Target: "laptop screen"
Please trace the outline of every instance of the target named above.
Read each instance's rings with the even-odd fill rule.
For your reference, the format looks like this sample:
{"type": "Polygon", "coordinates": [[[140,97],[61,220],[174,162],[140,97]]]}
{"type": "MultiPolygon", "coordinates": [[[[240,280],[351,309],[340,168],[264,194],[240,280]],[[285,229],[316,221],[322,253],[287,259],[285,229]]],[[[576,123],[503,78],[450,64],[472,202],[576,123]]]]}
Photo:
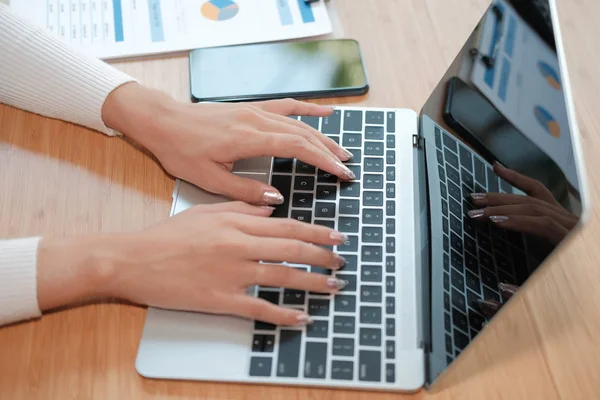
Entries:
{"type": "Polygon", "coordinates": [[[421,111],[422,127],[436,143],[427,144],[425,153],[427,158],[432,245],[430,286],[431,290],[431,351],[430,381],[443,371],[496,314],[510,297],[557,247],[578,222],[581,212],[581,183],[573,144],[572,117],[567,108],[564,77],[557,51],[549,0],[494,0],[421,111]],[[434,230],[438,219],[442,222],[440,232],[434,230]],[[439,250],[435,248],[436,236],[442,244],[439,250]],[[441,199],[441,212],[435,214],[441,199]],[[440,182],[431,181],[436,175],[440,182]],[[492,166],[497,161],[503,166],[492,166]]]}

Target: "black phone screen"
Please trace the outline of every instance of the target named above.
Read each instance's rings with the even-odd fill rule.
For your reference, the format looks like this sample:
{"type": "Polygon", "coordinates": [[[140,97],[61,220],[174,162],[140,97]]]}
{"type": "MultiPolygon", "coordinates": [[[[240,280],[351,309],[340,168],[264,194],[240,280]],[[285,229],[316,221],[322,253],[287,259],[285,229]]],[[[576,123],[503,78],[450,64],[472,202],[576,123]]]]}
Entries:
{"type": "Polygon", "coordinates": [[[191,94],[194,101],[203,101],[246,100],[291,97],[301,98],[330,96],[337,94],[363,94],[368,88],[367,79],[358,43],[353,40],[343,39],[288,43],[276,43],[197,49],[190,53],[191,94]]]}

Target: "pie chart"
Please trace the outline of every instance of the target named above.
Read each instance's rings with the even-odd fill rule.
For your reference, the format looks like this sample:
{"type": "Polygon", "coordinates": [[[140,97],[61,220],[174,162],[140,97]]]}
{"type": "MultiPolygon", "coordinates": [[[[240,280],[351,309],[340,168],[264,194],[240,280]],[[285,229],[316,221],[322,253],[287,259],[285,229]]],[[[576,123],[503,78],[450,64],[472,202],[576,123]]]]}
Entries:
{"type": "Polygon", "coordinates": [[[560,78],[557,72],[548,64],[542,61],[541,60],[538,64],[539,69],[542,75],[547,82],[552,87],[557,90],[561,90],[562,87],[560,78]]]}
{"type": "Polygon", "coordinates": [[[202,5],[201,10],[201,14],[206,18],[213,21],[223,21],[228,20],[236,16],[239,10],[238,5],[234,1],[230,0],[209,0],[202,5]]]}
{"type": "Polygon", "coordinates": [[[547,110],[540,106],[536,106],[534,109],[534,114],[536,118],[539,123],[544,129],[548,134],[556,138],[559,138],[561,133],[560,125],[554,118],[547,110]]]}

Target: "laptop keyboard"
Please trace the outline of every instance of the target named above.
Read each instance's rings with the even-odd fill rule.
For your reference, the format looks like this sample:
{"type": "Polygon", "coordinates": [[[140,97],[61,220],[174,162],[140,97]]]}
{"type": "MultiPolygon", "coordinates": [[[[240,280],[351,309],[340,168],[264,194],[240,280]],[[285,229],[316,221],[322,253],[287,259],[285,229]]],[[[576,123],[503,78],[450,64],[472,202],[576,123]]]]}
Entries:
{"type": "Polygon", "coordinates": [[[524,240],[521,234],[507,231],[485,223],[478,223],[468,217],[467,212],[476,208],[470,200],[470,193],[502,192],[511,194],[513,187],[496,175],[491,167],[472,151],[446,132],[435,126],[435,140],[442,208],[444,288],[444,320],[447,360],[448,364],[464,349],[480,330],[485,319],[479,312],[475,303],[476,299],[483,299],[501,301],[498,289],[498,282],[520,284],[526,279],[527,263],[524,240]]]}
{"type": "Polygon", "coordinates": [[[281,218],[291,217],[300,221],[327,226],[348,234],[348,240],[334,249],[348,261],[338,272],[319,267],[292,266],[316,273],[336,276],[350,283],[336,295],[272,288],[258,288],[258,296],[274,304],[306,311],[315,321],[304,328],[281,327],[259,321],[255,322],[249,373],[251,377],[299,378],[321,380],[380,382],[393,383],[395,379],[396,316],[395,311],[395,249],[396,245],[395,196],[395,113],[382,111],[336,110],[330,117],[300,117],[302,121],[319,130],[353,153],[353,158],[345,164],[355,173],[357,180],[341,183],[335,176],[295,159],[274,159],[271,184],[283,194],[286,202],[275,209],[273,216],[281,218]]]}

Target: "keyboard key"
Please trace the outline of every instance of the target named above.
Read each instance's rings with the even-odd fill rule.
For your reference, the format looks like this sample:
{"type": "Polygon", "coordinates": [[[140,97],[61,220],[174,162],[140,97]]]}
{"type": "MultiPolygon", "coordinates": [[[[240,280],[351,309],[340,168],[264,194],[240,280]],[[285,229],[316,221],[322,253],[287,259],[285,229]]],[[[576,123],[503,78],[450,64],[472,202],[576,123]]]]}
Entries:
{"type": "Polygon", "coordinates": [[[341,130],[341,110],[335,110],[332,114],[328,116],[323,118],[321,131],[325,134],[339,134],[341,130]]]}
{"type": "Polygon", "coordinates": [[[484,321],[485,320],[483,316],[472,310],[469,310],[469,323],[471,327],[477,330],[480,330],[484,321]]]}
{"type": "Polygon", "coordinates": [[[359,229],[359,219],[355,217],[341,217],[340,216],[338,226],[339,224],[339,230],[340,232],[349,233],[358,233],[359,229]]]}
{"type": "Polygon", "coordinates": [[[308,311],[309,315],[314,316],[329,316],[330,303],[329,299],[309,299],[308,304],[308,311]]]}
{"type": "Polygon", "coordinates": [[[335,203],[317,202],[316,201],[315,208],[315,217],[320,218],[334,218],[335,216],[335,211],[336,205],[335,203]]]}
{"type": "Polygon", "coordinates": [[[282,329],[280,332],[280,339],[278,352],[277,371],[277,376],[282,377],[298,377],[299,372],[300,350],[302,338],[302,331],[298,330],[292,330],[282,329]]]}
{"type": "MultiPolygon", "coordinates": [[[[259,291],[258,296],[261,299],[268,301],[273,304],[279,305],[279,292],[263,291],[259,291]]],[[[272,324],[261,321],[255,321],[254,330],[276,330],[276,325],[272,324]]]]}
{"type": "Polygon", "coordinates": [[[436,154],[437,154],[437,160],[439,165],[442,166],[444,165],[444,161],[443,154],[439,149],[436,154]]]}
{"type": "Polygon", "coordinates": [[[450,297],[448,293],[446,291],[444,294],[444,307],[446,311],[450,311],[450,297]]]}
{"type": "Polygon", "coordinates": [[[455,308],[452,311],[452,317],[454,325],[460,329],[464,332],[469,332],[468,325],[467,316],[455,308]]]}
{"type": "Polygon", "coordinates": [[[444,269],[445,271],[449,272],[450,268],[449,266],[450,262],[449,263],[449,258],[448,254],[444,253],[443,259],[443,263],[444,269]]]}
{"type": "Polygon", "coordinates": [[[487,186],[486,183],[486,170],[484,165],[482,161],[481,162],[478,158],[474,158],[474,165],[475,179],[478,184],[485,188],[487,186]]]}
{"type": "Polygon", "coordinates": [[[387,340],[385,346],[386,354],[386,358],[389,359],[394,359],[395,357],[395,342],[392,340],[387,340]]]}
{"type": "Polygon", "coordinates": [[[344,113],[344,131],[362,131],[363,123],[363,118],[362,111],[354,110],[345,110],[344,113]]]}
{"type": "Polygon", "coordinates": [[[450,253],[450,259],[452,262],[452,266],[462,273],[464,268],[463,265],[463,259],[461,255],[454,250],[450,253]]]}
{"type": "Polygon", "coordinates": [[[362,346],[381,346],[382,341],[381,334],[381,329],[377,328],[360,328],[359,335],[359,344],[362,346]]]}
{"type": "Polygon", "coordinates": [[[453,233],[450,235],[451,239],[451,244],[453,249],[455,250],[460,254],[464,253],[463,252],[463,241],[460,237],[453,233]]]}
{"type": "Polygon", "coordinates": [[[395,299],[393,296],[389,296],[387,297],[386,298],[386,314],[391,315],[395,315],[395,299]]]}
{"type": "Polygon", "coordinates": [[[382,243],[383,239],[383,232],[382,228],[376,227],[363,227],[362,232],[362,241],[368,243],[382,243]]]}
{"type": "Polygon", "coordinates": [[[392,149],[396,148],[395,147],[395,135],[386,135],[386,147],[392,149]]]}
{"type": "Polygon", "coordinates": [[[449,252],[449,240],[448,236],[444,235],[443,236],[443,248],[445,252],[449,252]]]}
{"type": "Polygon", "coordinates": [[[446,148],[444,150],[444,156],[447,162],[448,163],[456,169],[460,168],[459,167],[458,161],[458,157],[453,153],[446,148]]]}
{"type": "Polygon", "coordinates": [[[449,275],[448,273],[444,273],[443,286],[445,290],[450,290],[450,280],[449,275]]]}
{"type": "Polygon", "coordinates": [[[394,133],[395,131],[395,112],[387,112],[386,116],[387,118],[387,132],[394,133]]]}
{"type": "Polygon", "coordinates": [[[293,158],[274,158],[273,163],[273,172],[276,173],[290,173],[292,172],[293,162],[293,158]]]}
{"type": "MultiPolygon", "coordinates": [[[[340,196],[343,197],[349,197],[356,198],[360,197],[360,182],[341,182],[340,185],[340,196]]],[[[367,175],[365,173],[365,180],[367,175]]]]}
{"type": "Polygon", "coordinates": [[[333,340],[333,347],[332,345],[333,350],[332,352],[334,356],[345,356],[350,357],[354,356],[354,339],[334,337],[333,340]]]}
{"type": "Polygon", "coordinates": [[[365,114],[365,123],[368,124],[384,124],[385,122],[384,112],[382,111],[366,111],[365,114]]]}
{"type": "Polygon", "coordinates": [[[395,277],[393,276],[387,276],[386,279],[386,293],[395,293],[395,277]]]}
{"type": "Polygon", "coordinates": [[[356,180],[360,180],[361,176],[361,166],[359,165],[347,165],[348,169],[355,175],[356,179],[356,180]]]}
{"type": "Polygon", "coordinates": [[[386,233],[389,234],[395,234],[395,219],[391,218],[387,218],[386,221],[386,233]]]}
{"type": "Polygon", "coordinates": [[[393,256],[387,256],[386,259],[386,272],[390,273],[394,273],[395,271],[395,257],[393,256]]]}
{"type": "Polygon", "coordinates": [[[454,199],[459,200],[462,198],[462,193],[458,186],[453,183],[454,182],[449,181],[447,182],[448,186],[448,192],[454,199]]]}
{"type": "Polygon", "coordinates": [[[445,337],[445,342],[446,350],[448,353],[452,353],[453,346],[452,344],[452,340],[450,335],[446,334],[445,337]]]}
{"type": "MultiPolygon", "coordinates": [[[[460,185],[461,181],[460,180],[460,176],[458,172],[458,171],[448,164],[446,164],[446,172],[448,179],[457,185],[460,185]]],[[[456,198],[460,200],[460,197],[456,198]]]]}
{"type": "Polygon", "coordinates": [[[476,275],[471,272],[467,270],[466,272],[465,270],[465,275],[467,287],[479,294],[481,293],[480,288],[480,284],[479,279],[476,275]]]}
{"type": "Polygon", "coordinates": [[[364,149],[365,155],[379,156],[383,156],[384,154],[384,150],[383,143],[379,142],[377,142],[367,141],[366,143],[365,141],[364,149]]]}
{"type": "Polygon", "coordinates": [[[381,351],[372,351],[360,350],[359,353],[359,380],[362,381],[381,382],[381,351]]]}
{"type": "Polygon", "coordinates": [[[463,146],[461,144],[459,147],[460,165],[463,167],[468,171],[472,171],[472,159],[471,152],[463,146]]]}
{"type": "Polygon", "coordinates": [[[491,288],[496,288],[498,284],[497,278],[496,278],[495,274],[491,272],[487,269],[485,268],[481,268],[481,274],[482,282],[491,288]]]}
{"type": "Polygon", "coordinates": [[[351,334],[355,334],[355,316],[335,316],[333,323],[333,333],[351,334]]]}
{"type": "Polygon", "coordinates": [[[395,324],[395,319],[393,318],[386,318],[385,326],[386,332],[386,336],[393,337],[395,336],[395,329],[396,331],[395,324]]]}
{"type": "MultiPolygon", "coordinates": [[[[492,257],[487,253],[483,251],[479,250],[479,263],[481,266],[491,270],[495,269],[492,257]]],[[[473,272],[478,274],[478,270],[473,272]]]]}
{"type": "Polygon", "coordinates": [[[344,271],[345,272],[349,272],[358,270],[357,269],[357,256],[355,255],[344,254],[343,256],[346,261],[345,265],[340,269],[344,271]]]}
{"type": "Polygon", "coordinates": [[[457,330],[454,330],[454,342],[456,346],[457,347],[461,350],[463,350],[469,343],[469,337],[457,330]]]}
{"type": "Polygon", "coordinates": [[[500,301],[500,298],[498,294],[494,291],[485,286],[483,286],[483,297],[484,299],[491,300],[500,301]]]}
{"type": "Polygon", "coordinates": [[[253,352],[273,352],[274,349],[275,335],[267,334],[256,334],[253,336],[252,349],[253,352]]]}
{"type": "Polygon", "coordinates": [[[389,383],[394,383],[395,381],[395,365],[390,363],[386,364],[386,382],[389,383]]]}
{"type": "Polygon", "coordinates": [[[344,148],[347,147],[362,147],[362,134],[358,133],[344,133],[342,139],[342,145],[344,148]]]}
{"type": "Polygon", "coordinates": [[[486,168],[487,172],[488,192],[493,193],[497,193],[499,192],[498,179],[497,175],[495,173],[492,168],[488,167],[486,168]]]}
{"type": "Polygon", "coordinates": [[[361,280],[364,282],[382,282],[382,267],[373,265],[361,265],[361,280]]]}
{"type": "Polygon", "coordinates": [[[300,120],[306,124],[317,130],[319,129],[319,117],[311,116],[300,116],[300,120]]]}
{"type": "Polygon", "coordinates": [[[366,157],[364,160],[364,164],[365,172],[383,172],[383,159],[381,158],[374,158],[366,157]]]}
{"type": "Polygon", "coordinates": [[[457,143],[455,139],[453,138],[448,134],[443,134],[442,136],[444,145],[450,149],[455,153],[458,153],[457,148],[457,143]]]}
{"type": "Polygon", "coordinates": [[[443,167],[442,166],[438,166],[438,171],[439,177],[441,182],[445,182],[446,180],[445,171],[443,167]]]}
{"type": "Polygon", "coordinates": [[[501,192],[508,193],[512,193],[512,186],[504,180],[502,179],[500,179],[500,184],[501,192]]]}
{"type": "Polygon", "coordinates": [[[388,166],[386,169],[386,180],[389,181],[395,181],[395,167],[391,166],[388,166]]]}
{"type": "Polygon", "coordinates": [[[277,189],[284,197],[284,203],[275,207],[275,209],[272,214],[273,217],[284,218],[288,218],[288,213],[290,202],[290,197],[292,181],[292,177],[288,175],[272,175],[271,181],[271,185],[277,189]]]}
{"type": "Polygon", "coordinates": [[[380,209],[372,209],[364,208],[362,214],[362,220],[363,224],[374,224],[379,225],[383,224],[383,211],[380,209]]]}
{"type": "Polygon", "coordinates": [[[310,338],[328,338],[328,321],[315,320],[313,323],[306,325],[306,336],[310,338]]]}
{"type": "Polygon", "coordinates": [[[463,220],[463,225],[465,233],[469,234],[470,236],[474,238],[476,235],[476,230],[473,221],[471,221],[468,217],[464,217],[463,220]]]}
{"type": "Polygon", "coordinates": [[[387,237],[386,240],[386,252],[391,253],[395,253],[395,238],[393,237],[387,237]]]}
{"type": "Polygon", "coordinates": [[[442,148],[441,132],[439,127],[436,126],[434,129],[435,135],[435,143],[437,148],[441,150],[442,148]]]}
{"type": "Polygon", "coordinates": [[[356,236],[349,236],[347,240],[340,245],[337,246],[338,253],[339,252],[354,252],[358,251],[358,237],[356,236]]]}
{"type": "Polygon", "coordinates": [[[386,153],[386,163],[391,165],[395,164],[395,151],[393,150],[387,150],[386,153]]]}
{"type": "Polygon", "coordinates": [[[451,271],[451,279],[453,287],[454,287],[460,291],[464,291],[464,278],[457,270],[453,268],[451,271]]]}
{"type": "Polygon", "coordinates": [[[451,292],[452,294],[452,304],[460,310],[464,312],[465,310],[465,300],[464,295],[453,288],[451,292]]]}
{"type": "Polygon", "coordinates": [[[312,176],[296,176],[295,179],[294,186],[294,190],[305,191],[312,191],[314,190],[315,182],[315,178],[312,176]]]}
{"type": "Polygon", "coordinates": [[[337,379],[346,381],[350,381],[354,379],[354,363],[351,361],[341,361],[335,360],[331,362],[331,379],[337,379]]]}
{"type": "MultiPolygon", "coordinates": [[[[331,269],[314,266],[311,266],[311,272],[313,273],[317,273],[323,275],[332,275],[332,271],[331,269]]],[[[310,293],[313,294],[321,294],[325,295],[327,293],[310,293]]]]}
{"type": "Polygon", "coordinates": [[[362,246],[361,252],[362,254],[362,261],[365,262],[381,262],[382,260],[382,246],[362,246]]]}
{"type": "Polygon", "coordinates": [[[326,375],[327,355],[327,343],[317,342],[307,342],[305,348],[304,377],[306,378],[325,379],[326,375]]]}
{"type": "Polygon", "coordinates": [[[472,254],[477,254],[477,249],[475,240],[471,239],[469,236],[465,236],[464,239],[465,250],[469,251],[472,254]]]}
{"type": "Polygon", "coordinates": [[[360,207],[359,202],[358,200],[342,199],[341,199],[339,203],[340,210],[339,208],[340,215],[359,215],[359,211],[360,207]]]}
{"type": "Polygon", "coordinates": [[[356,308],[356,296],[352,295],[348,295],[344,294],[344,295],[338,294],[340,295],[335,295],[334,302],[334,308],[336,312],[355,312],[356,308]]]}
{"type": "Polygon", "coordinates": [[[352,292],[356,291],[356,285],[357,279],[356,275],[350,274],[341,274],[337,273],[336,277],[342,280],[345,280],[349,283],[342,289],[340,290],[343,292],[352,292]]]}
{"type": "Polygon", "coordinates": [[[381,307],[365,306],[360,307],[360,324],[382,324],[382,311],[381,307]]]}
{"type": "Polygon", "coordinates": [[[296,290],[290,289],[285,289],[283,295],[283,304],[290,305],[304,305],[305,301],[305,291],[296,290]]]}
{"type": "Polygon", "coordinates": [[[446,200],[442,200],[442,214],[445,216],[447,216],[449,212],[448,209],[448,204],[446,200]]]}
{"type": "MultiPolygon", "coordinates": [[[[492,247],[490,239],[486,236],[480,233],[477,238],[478,240],[478,244],[480,248],[490,253],[492,252],[492,247]]],[[[495,268],[490,268],[493,269],[495,268]]]]}
{"type": "Polygon", "coordinates": [[[327,137],[331,139],[337,144],[339,144],[340,141],[339,136],[335,135],[326,135],[327,137]]]}
{"type": "Polygon", "coordinates": [[[445,199],[447,198],[447,186],[442,182],[440,182],[440,187],[441,197],[445,199]]]}
{"type": "Polygon", "coordinates": [[[251,357],[250,364],[250,368],[249,375],[255,377],[267,377],[271,376],[272,362],[272,358],[268,357],[251,357]]]}
{"type": "Polygon", "coordinates": [[[361,149],[349,148],[350,149],[346,149],[351,153],[352,153],[352,158],[344,163],[361,163],[362,159],[362,151],[361,149]]]}
{"type": "Polygon", "coordinates": [[[382,288],[379,286],[365,285],[361,285],[360,292],[360,298],[361,302],[368,303],[380,303],[382,300],[382,288]]]}
{"type": "Polygon", "coordinates": [[[320,183],[336,183],[338,178],[334,175],[328,172],[321,170],[318,171],[317,181],[320,183]]]}
{"type": "Polygon", "coordinates": [[[309,210],[292,210],[291,214],[291,218],[295,219],[299,221],[304,222],[311,223],[312,219],[312,212],[309,210]]]}
{"type": "Polygon", "coordinates": [[[363,206],[382,206],[383,204],[383,196],[384,198],[383,192],[379,191],[366,191],[364,192],[363,193],[363,206]]]}
{"type": "Polygon", "coordinates": [[[299,160],[296,160],[296,170],[295,168],[296,173],[301,174],[307,174],[314,175],[316,171],[315,167],[305,163],[299,160]]]}
{"type": "Polygon", "coordinates": [[[451,215],[450,218],[450,226],[453,232],[455,232],[457,235],[462,236],[462,224],[460,220],[453,215],[451,215]]]}
{"type": "Polygon", "coordinates": [[[469,192],[469,194],[473,192],[474,190],[474,183],[472,174],[468,172],[463,168],[462,170],[461,168],[461,176],[463,184],[468,188],[469,192]]]}
{"type": "Polygon", "coordinates": [[[318,200],[335,200],[336,198],[337,187],[336,186],[326,185],[318,185],[317,188],[317,193],[316,195],[318,200]]]}
{"type": "MultiPolygon", "coordinates": [[[[451,318],[449,314],[448,313],[444,313],[444,325],[445,329],[447,332],[451,332],[451,327],[452,323],[451,322],[451,318]]],[[[449,351],[447,346],[447,349],[445,349],[449,352],[451,352],[451,347],[449,351]]]]}
{"type": "Polygon", "coordinates": [[[325,226],[329,228],[334,229],[335,227],[335,223],[334,221],[320,220],[315,220],[314,223],[316,225],[325,226]]]}
{"type": "Polygon", "coordinates": [[[450,198],[449,201],[449,206],[450,210],[455,216],[459,217],[463,214],[462,213],[461,205],[457,202],[450,198]]]}
{"type": "Polygon", "coordinates": [[[312,208],[313,200],[313,194],[311,193],[294,193],[293,195],[292,206],[296,208],[312,208]]]}
{"type": "Polygon", "coordinates": [[[393,183],[387,183],[386,186],[386,198],[395,198],[395,184],[393,183]]]}
{"type": "Polygon", "coordinates": [[[382,126],[366,126],[365,129],[365,139],[368,140],[384,140],[384,131],[382,126]]]}

